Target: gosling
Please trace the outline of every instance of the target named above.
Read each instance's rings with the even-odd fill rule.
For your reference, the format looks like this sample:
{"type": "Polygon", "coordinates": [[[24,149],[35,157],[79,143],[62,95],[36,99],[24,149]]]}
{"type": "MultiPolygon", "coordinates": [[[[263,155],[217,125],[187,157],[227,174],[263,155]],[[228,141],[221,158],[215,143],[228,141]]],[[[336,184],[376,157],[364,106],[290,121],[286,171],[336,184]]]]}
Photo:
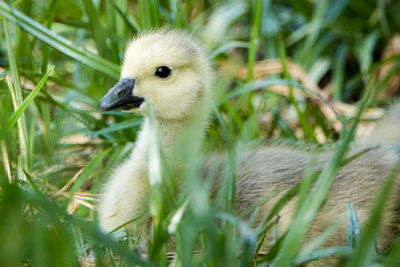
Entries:
{"type": "MultiPolygon", "coordinates": [[[[128,159],[115,169],[105,186],[99,202],[98,213],[101,228],[106,232],[110,232],[122,225],[124,229],[147,243],[149,236],[150,219],[147,210],[147,199],[149,192],[148,170],[149,138],[151,134],[151,121],[146,115],[148,111],[145,101],[149,101],[158,124],[159,141],[161,150],[166,158],[171,158],[179,135],[185,128],[200,106],[206,103],[212,103],[211,83],[214,75],[211,65],[206,54],[199,43],[186,34],[178,31],[155,31],[138,36],[128,45],[122,67],[120,80],[100,101],[99,107],[104,110],[121,109],[127,112],[135,112],[143,114],[145,118],[134,148],[128,159]],[[128,224],[134,218],[139,218],[128,224]]],[[[391,145],[400,143],[400,114],[400,106],[395,106],[370,137],[355,143],[352,154],[367,148],[365,153],[340,169],[323,208],[318,213],[305,238],[308,239],[319,234],[332,224],[332,218],[346,215],[346,206],[350,202],[355,206],[361,224],[365,223],[381,184],[398,159],[397,151],[390,149],[391,145]]],[[[261,221],[277,200],[292,187],[300,182],[306,169],[316,154],[311,151],[299,150],[283,145],[274,145],[243,153],[240,157],[239,166],[236,175],[236,210],[243,212],[258,200],[273,190],[277,195],[262,205],[257,221],[261,221]]],[[[393,195],[384,213],[383,227],[379,239],[379,246],[384,249],[393,241],[397,234],[396,224],[399,223],[399,189],[396,183],[393,195]]],[[[280,211],[279,233],[283,233],[289,227],[296,204],[293,200],[280,211]]],[[[344,245],[348,236],[345,222],[333,237],[328,240],[327,245],[344,245]]],[[[322,166],[332,157],[332,153],[318,153],[317,165],[322,166]]],[[[204,112],[199,122],[204,129],[207,125],[209,112],[204,112]]],[[[272,241],[272,234],[268,233],[263,248],[268,249],[272,241]]]]}

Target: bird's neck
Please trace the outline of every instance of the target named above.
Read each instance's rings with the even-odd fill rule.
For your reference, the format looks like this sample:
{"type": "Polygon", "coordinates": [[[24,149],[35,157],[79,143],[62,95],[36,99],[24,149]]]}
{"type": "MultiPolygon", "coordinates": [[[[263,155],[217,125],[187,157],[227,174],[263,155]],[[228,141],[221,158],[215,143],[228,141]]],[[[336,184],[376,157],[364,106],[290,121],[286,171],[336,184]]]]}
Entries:
{"type": "Polygon", "coordinates": [[[136,142],[135,147],[131,156],[131,160],[134,162],[143,162],[147,164],[148,159],[149,155],[149,149],[152,144],[150,143],[158,142],[159,147],[164,157],[168,159],[173,157],[173,152],[175,148],[177,138],[182,131],[185,126],[185,121],[164,121],[158,122],[154,125],[147,116],[144,120],[141,131],[139,133],[136,142]],[[156,135],[156,139],[152,138],[156,135]]]}
{"type": "Polygon", "coordinates": [[[161,119],[155,122],[146,117],[145,117],[142,128],[138,136],[134,150],[130,157],[134,164],[140,164],[143,169],[148,169],[149,150],[152,145],[157,142],[164,158],[168,160],[173,160],[175,164],[179,165],[182,160],[184,161],[187,153],[192,153],[199,150],[209,119],[212,101],[210,101],[208,97],[204,97],[202,103],[201,101],[192,114],[184,119],[178,120],[163,120],[161,119]]]}
{"type": "MultiPolygon", "coordinates": [[[[158,121],[155,125],[156,132],[156,136],[157,134],[160,149],[166,158],[171,157],[178,137],[182,131],[185,127],[185,121],[169,120],[158,121]]],[[[150,129],[142,129],[149,132],[155,130],[150,127],[150,123],[146,117],[147,122],[144,127],[148,127],[150,129]]]]}

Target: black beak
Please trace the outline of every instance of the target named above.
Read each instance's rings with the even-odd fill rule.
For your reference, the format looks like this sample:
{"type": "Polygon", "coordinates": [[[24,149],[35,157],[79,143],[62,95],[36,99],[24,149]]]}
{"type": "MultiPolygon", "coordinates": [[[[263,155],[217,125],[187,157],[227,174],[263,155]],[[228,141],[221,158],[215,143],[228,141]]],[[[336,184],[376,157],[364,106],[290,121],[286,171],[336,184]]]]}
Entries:
{"type": "Polygon", "coordinates": [[[139,107],[143,102],[144,98],[136,96],[133,93],[135,83],[135,79],[121,79],[114,87],[110,89],[106,95],[99,101],[99,108],[104,111],[107,111],[119,108],[126,110],[139,107]]]}

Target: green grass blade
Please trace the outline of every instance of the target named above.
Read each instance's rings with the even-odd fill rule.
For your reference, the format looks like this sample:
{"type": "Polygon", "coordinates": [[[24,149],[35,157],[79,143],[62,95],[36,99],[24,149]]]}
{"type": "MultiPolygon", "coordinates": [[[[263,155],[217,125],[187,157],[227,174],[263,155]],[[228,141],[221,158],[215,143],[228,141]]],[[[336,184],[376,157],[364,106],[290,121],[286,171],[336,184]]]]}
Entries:
{"type": "Polygon", "coordinates": [[[140,26],[134,18],[134,17],[129,17],[127,13],[126,15],[121,9],[115,2],[115,0],[108,0],[108,1],[122,18],[126,25],[129,29],[131,33],[140,32],[141,30],[140,26]],[[133,20],[131,19],[133,18],[133,20]]]}
{"type": "Polygon", "coordinates": [[[98,169],[102,166],[103,160],[108,154],[110,151],[110,149],[107,150],[101,153],[97,153],[88,164],[84,171],[82,173],[77,179],[74,183],[70,190],[70,192],[77,192],[88,179],[92,177],[93,172],[98,169]]]}
{"type": "Polygon", "coordinates": [[[324,16],[327,9],[330,1],[326,0],[323,0],[316,2],[314,9],[315,7],[315,9],[313,13],[312,18],[308,25],[310,31],[305,40],[303,48],[301,52],[301,61],[303,64],[308,63],[308,60],[313,51],[312,51],[320,33],[321,29],[325,26],[326,22],[323,20],[323,16],[324,16]]]}
{"type": "Polygon", "coordinates": [[[45,43],[76,60],[94,69],[115,79],[119,79],[119,66],[103,58],[92,53],[77,47],[68,40],[43,26],[16,9],[10,7],[9,5],[2,1],[0,4],[0,14],[5,16],[9,21],[15,24],[45,43]]]}
{"type": "Polygon", "coordinates": [[[373,50],[379,36],[379,32],[373,32],[369,34],[364,38],[365,39],[359,41],[357,44],[356,48],[355,53],[360,65],[362,74],[366,76],[367,72],[371,66],[373,57],[373,50]]]}
{"type": "Polygon", "coordinates": [[[348,4],[349,2],[349,0],[337,0],[339,1],[335,1],[331,2],[329,6],[325,15],[325,19],[326,19],[328,23],[334,23],[335,21],[343,11],[348,4]]]}
{"type": "Polygon", "coordinates": [[[150,14],[149,1],[145,0],[138,0],[140,19],[140,25],[143,31],[144,30],[150,30],[152,26],[152,23],[150,14]]]}
{"type": "MultiPolygon", "coordinates": [[[[317,142],[314,132],[313,128],[312,127],[308,121],[308,119],[305,114],[301,110],[297,100],[294,95],[293,91],[293,87],[290,85],[288,86],[289,90],[289,99],[294,106],[298,115],[302,129],[307,140],[317,142]]],[[[279,50],[280,58],[283,70],[283,75],[285,79],[289,79],[291,78],[287,69],[286,62],[286,52],[285,50],[283,41],[279,41],[279,50]]]]}
{"type": "Polygon", "coordinates": [[[385,260],[383,263],[383,266],[388,267],[396,267],[399,265],[400,259],[400,236],[391,246],[389,249],[389,251],[385,260]]]}
{"type": "Polygon", "coordinates": [[[159,10],[160,10],[159,1],[157,0],[149,0],[148,3],[149,3],[149,7],[152,20],[152,26],[153,28],[157,28],[161,26],[159,10]]]}
{"type": "Polygon", "coordinates": [[[231,42],[227,42],[222,45],[218,47],[209,54],[210,58],[214,58],[220,54],[221,54],[231,49],[236,48],[243,48],[250,49],[249,44],[248,42],[238,41],[229,41],[231,42]]]}
{"type": "Polygon", "coordinates": [[[99,15],[92,1],[93,0],[83,0],[83,3],[87,14],[89,18],[90,23],[89,23],[92,29],[92,30],[95,42],[96,40],[97,49],[99,52],[99,54],[107,57],[107,52],[106,39],[107,41],[106,31],[104,30],[102,25],[99,19],[99,15]]]}
{"type": "Polygon", "coordinates": [[[148,113],[148,126],[150,130],[148,146],[148,178],[150,187],[149,208],[152,218],[153,241],[153,245],[150,249],[150,258],[155,261],[164,264],[165,260],[166,260],[164,255],[165,251],[165,242],[167,233],[165,217],[166,209],[166,205],[165,201],[166,197],[164,190],[166,186],[166,179],[163,179],[163,174],[161,153],[159,141],[159,134],[157,126],[158,124],[155,117],[154,112],[149,101],[146,101],[148,113]]]}
{"type": "Polygon", "coordinates": [[[41,89],[47,80],[48,76],[50,75],[54,68],[54,66],[49,69],[49,70],[43,77],[33,90],[26,98],[14,113],[9,120],[6,125],[2,130],[0,136],[0,140],[2,140],[10,129],[14,126],[17,121],[21,116],[28,106],[34,99],[41,89]]]}
{"type": "Polygon", "coordinates": [[[250,36],[249,48],[248,53],[248,76],[247,80],[250,81],[254,80],[253,79],[253,73],[254,65],[256,58],[257,46],[260,32],[261,22],[261,18],[263,6],[263,0],[256,0],[256,1],[253,7],[253,13],[254,13],[251,31],[250,36]]]}
{"type": "Polygon", "coordinates": [[[334,62],[333,77],[333,96],[335,100],[340,101],[341,99],[343,87],[343,82],[345,73],[344,72],[344,67],[347,51],[347,47],[346,45],[342,45],[338,48],[334,62]]]}
{"type": "Polygon", "coordinates": [[[13,80],[13,86],[15,90],[14,90],[17,103],[18,104],[22,103],[22,87],[21,85],[19,72],[16,59],[14,52],[14,48],[11,42],[11,40],[8,28],[8,24],[7,20],[3,20],[3,27],[5,35],[7,47],[7,50],[9,65],[12,74],[13,80]]]}
{"type": "MultiPolygon", "coordinates": [[[[8,29],[8,23],[6,19],[3,22],[5,36],[6,38],[8,60],[12,75],[12,84],[10,80],[7,83],[12,100],[13,105],[15,110],[23,104],[22,90],[17,62],[14,52],[15,48],[12,44],[10,35],[8,29]]],[[[19,116],[20,119],[17,121],[19,153],[17,161],[18,169],[18,177],[24,180],[25,176],[22,169],[28,167],[28,152],[27,150],[28,134],[25,117],[22,113],[19,116]]],[[[8,131],[8,124],[6,124],[4,129],[0,130],[0,141],[3,137],[2,133],[8,131]]]]}
{"type": "Polygon", "coordinates": [[[97,135],[102,135],[118,131],[125,129],[134,128],[132,127],[139,126],[143,122],[142,118],[134,118],[136,119],[126,120],[125,120],[121,122],[115,123],[111,125],[108,127],[103,128],[99,130],[94,133],[97,137],[97,135]]]}
{"type": "Polygon", "coordinates": [[[252,91],[258,90],[276,85],[283,85],[295,87],[307,90],[307,88],[297,81],[293,80],[282,79],[276,78],[266,78],[268,79],[254,81],[238,87],[230,92],[224,95],[223,95],[220,100],[219,98],[218,105],[220,105],[232,99],[246,94],[252,91]]]}
{"type": "MultiPolygon", "coordinates": [[[[254,79],[253,75],[253,71],[256,58],[257,48],[258,44],[261,25],[261,21],[263,5],[263,0],[256,0],[253,6],[253,18],[249,44],[248,57],[247,63],[248,69],[248,73],[247,82],[251,81],[254,79]]],[[[253,114],[254,110],[252,99],[252,92],[250,92],[248,96],[248,108],[250,117],[253,114]]]]}
{"type": "MultiPolygon", "coordinates": [[[[117,32],[117,13],[115,9],[111,3],[107,1],[106,5],[107,23],[107,30],[113,32],[117,32]]],[[[114,62],[118,62],[120,61],[119,48],[117,44],[117,43],[110,39],[111,53],[111,58],[114,62]]]]}
{"type": "Polygon", "coordinates": [[[3,165],[4,165],[4,171],[7,177],[7,179],[9,183],[13,182],[13,178],[12,176],[10,163],[8,153],[6,143],[5,144],[4,140],[0,140],[1,149],[3,165]]]}
{"type": "Polygon", "coordinates": [[[173,21],[174,26],[177,28],[183,28],[184,24],[182,16],[183,16],[183,13],[181,1],[171,0],[169,0],[170,14],[173,21]]]}
{"type": "Polygon", "coordinates": [[[222,210],[228,213],[232,213],[234,205],[236,188],[236,174],[237,156],[237,152],[235,147],[233,147],[228,153],[225,173],[226,177],[224,177],[224,185],[222,194],[223,194],[222,210]]]}

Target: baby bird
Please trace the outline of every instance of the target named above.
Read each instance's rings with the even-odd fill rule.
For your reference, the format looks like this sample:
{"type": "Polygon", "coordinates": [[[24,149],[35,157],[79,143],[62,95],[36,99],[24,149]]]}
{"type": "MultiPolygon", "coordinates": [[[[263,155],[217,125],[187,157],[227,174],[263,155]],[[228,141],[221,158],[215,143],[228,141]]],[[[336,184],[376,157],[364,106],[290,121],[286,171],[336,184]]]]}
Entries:
{"type": "MultiPolygon", "coordinates": [[[[176,31],[155,31],[140,36],[133,40],[128,46],[122,68],[120,81],[101,99],[99,105],[101,109],[106,110],[121,108],[128,112],[137,112],[147,116],[147,107],[145,101],[150,101],[158,125],[159,144],[164,156],[168,158],[172,152],[177,137],[185,128],[185,124],[189,121],[201,102],[211,101],[210,92],[210,85],[213,73],[207,56],[199,44],[186,34],[176,31]]],[[[99,204],[98,211],[100,226],[104,231],[109,232],[138,216],[146,213],[147,207],[146,199],[149,192],[148,175],[148,159],[149,137],[151,132],[149,119],[145,117],[141,130],[138,135],[135,147],[127,160],[115,170],[106,185],[99,204]]],[[[145,240],[148,236],[148,230],[149,218],[144,215],[139,219],[125,227],[136,236],[141,236],[145,240]]],[[[206,122],[207,112],[204,112],[202,122],[206,122]]]]}
{"type": "MultiPolygon", "coordinates": [[[[155,31],[138,36],[128,46],[122,68],[120,81],[100,100],[100,109],[107,110],[121,108],[128,112],[137,112],[143,114],[145,118],[134,148],[129,158],[114,170],[101,195],[98,210],[100,226],[106,232],[110,232],[122,225],[128,231],[146,241],[149,235],[149,226],[150,220],[147,214],[147,197],[149,193],[148,169],[149,137],[151,133],[150,120],[146,117],[147,109],[146,101],[150,101],[158,126],[160,147],[165,158],[171,158],[178,138],[198,109],[205,103],[212,103],[211,83],[214,75],[208,57],[200,45],[187,34],[177,31],[155,31]],[[139,218],[128,224],[133,218],[139,218]]],[[[331,189],[327,201],[316,217],[305,238],[310,238],[319,234],[332,224],[333,217],[346,216],[346,206],[350,202],[355,206],[361,224],[365,223],[381,184],[398,159],[398,154],[389,146],[400,143],[400,106],[395,106],[370,137],[356,142],[350,155],[366,149],[366,152],[341,168],[331,189]]],[[[276,195],[263,204],[257,220],[261,221],[278,199],[286,192],[301,181],[305,171],[316,154],[310,151],[297,150],[283,145],[273,145],[241,153],[238,157],[238,168],[236,174],[236,210],[242,212],[262,197],[273,191],[276,195]]],[[[383,248],[392,242],[397,234],[396,224],[400,222],[399,211],[399,189],[397,185],[385,212],[381,236],[378,244],[383,248]]],[[[291,201],[280,213],[279,233],[283,233],[289,226],[296,206],[295,201],[291,201]]],[[[329,245],[346,245],[347,227],[345,222],[333,237],[328,240],[329,245]]],[[[316,166],[322,166],[332,158],[332,152],[318,154],[316,166]]],[[[207,124],[209,112],[203,112],[199,121],[204,129],[207,124]]],[[[268,234],[263,248],[268,249],[272,241],[272,234],[268,234]]]]}

